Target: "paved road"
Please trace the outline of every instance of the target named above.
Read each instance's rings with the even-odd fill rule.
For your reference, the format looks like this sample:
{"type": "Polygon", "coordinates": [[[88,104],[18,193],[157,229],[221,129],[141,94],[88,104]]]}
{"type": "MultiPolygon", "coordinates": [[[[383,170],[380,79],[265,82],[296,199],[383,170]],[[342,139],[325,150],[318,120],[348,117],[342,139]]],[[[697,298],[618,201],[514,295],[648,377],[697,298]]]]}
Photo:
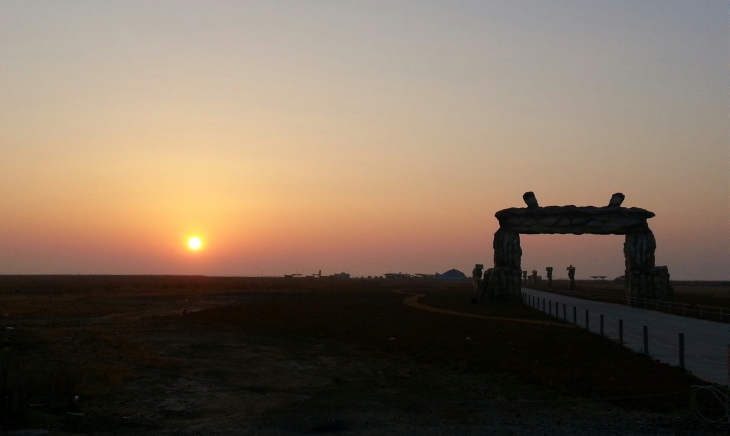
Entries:
{"type": "Polygon", "coordinates": [[[581,326],[586,327],[586,310],[589,311],[589,331],[600,333],[600,315],[604,314],[604,334],[618,341],[618,319],[623,320],[624,336],[624,345],[637,352],[643,352],[643,326],[648,326],[648,351],[651,356],[672,365],[679,365],[679,333],[684,333],[685,349],[685,368],[700,378],[719,384],[728,384],[730,352],[728,348],[730,343],[730,325],[711,321],[684,317],[623,305],[579,299],[522,287],[522,292],[527,295],[528,304],[539,301],[539,310],[543,311],[543,300],[545,300],[545,312],[556,316],[556,302],[558,306],[558,317],[563,320],[565,307],[567,321],[573,323],[573,307],[576,307],[577,323],[581,326]]]}

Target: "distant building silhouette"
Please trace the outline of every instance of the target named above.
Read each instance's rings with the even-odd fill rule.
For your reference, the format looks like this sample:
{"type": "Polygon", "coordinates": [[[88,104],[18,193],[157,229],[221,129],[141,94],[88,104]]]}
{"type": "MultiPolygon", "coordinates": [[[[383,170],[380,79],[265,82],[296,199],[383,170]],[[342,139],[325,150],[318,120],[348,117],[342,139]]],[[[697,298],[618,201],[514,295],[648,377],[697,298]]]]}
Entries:
{"type": "Polygon", "coordinates": [[[349,273],[341,272],[343,273],[335,274],[334,274],[331,276],[330,277],[338,279],[350,279],[350,275],[349,273]]]}
{"type": "Polygon", "coordinates": [[[452,280],[466,280],[467,276],[461,271],[455,269],[451,269],[442,274],[436,274],[436,280],[445,280],[447,281],[452,280]]]}

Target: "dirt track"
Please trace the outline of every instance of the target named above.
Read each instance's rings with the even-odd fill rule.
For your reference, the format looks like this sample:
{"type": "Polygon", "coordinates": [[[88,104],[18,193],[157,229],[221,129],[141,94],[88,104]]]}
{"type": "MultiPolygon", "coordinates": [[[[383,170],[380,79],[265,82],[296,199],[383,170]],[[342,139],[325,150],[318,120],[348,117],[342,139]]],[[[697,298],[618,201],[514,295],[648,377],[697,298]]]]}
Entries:
{"type": "Polygon", "coordinates": [[[401,290],[394,290],[393,292],[412,296],[406,298],[403,302],[406,306],[412,307],[426,311],[454,316],[507,322],[513,322],[537,325],[551,326],[555,326],[563,328],[570,328],[574,326],[568,324],[534,320],[528,319],[511,318],[488,316],[480,315],[472,313],[455,311],[433,307],[417,302],[426,295],[422,294],[413,293],[401,290]]]}

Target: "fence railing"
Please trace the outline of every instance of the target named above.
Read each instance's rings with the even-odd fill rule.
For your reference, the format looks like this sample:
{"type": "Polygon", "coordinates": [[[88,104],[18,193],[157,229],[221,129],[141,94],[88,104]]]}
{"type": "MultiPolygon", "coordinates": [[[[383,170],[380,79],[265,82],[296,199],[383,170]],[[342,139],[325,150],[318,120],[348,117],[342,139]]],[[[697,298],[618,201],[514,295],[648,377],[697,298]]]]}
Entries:
{"type": "Polygon", "coordinates": [[[522,292],[522,299],[524,303],[542,312],[584,328],[601,336],[616,340],[623,346],[637,349],[642,354],[651,355],[671,364],[676,361],[679,367],[686,369],[686,359],[688,355],[701,361],[703,366],[709,365],[714,368],[711,372],[718,383],[717,375],[721,370],[726,378],[722,380],[730,386],[730,344],[723,346],[712,345],[694,338],[686,338],[684,333],[669,334],[658,329],[652,329],[652,335],[660,336],[665,339],[658,340],[654,337],[650,339],[650,326],[632,324],[622,319],[616,319],[597,313],[592,314],[587,308],[584,317],[579,315],[577,305],[563,303],[535,295],[528,292],[522,292]],[[660,351],[650,351],[651,344],[659,347],[660,351]],[[687,351],[686,344],[691,344],[694,351],[687,351]],[[592,329],[590,324],[598,322],[598,326],[592,329]],[[635,334],[627,331],[627,327],[639,334],[635,334]],[[676,345],[671,345],[674,339],[676,345]],[[708,351],[703,353],[700,349],[708,351]]]}
{"type": "Polygon", "coordinates": [[[697,318],[714,320],[722,322],[730,321],[730,308],[725,308],[717,306],[712,306],[689,304],[639,298],[626,298],[628,305],[661,311],[666,308],[668,313],[676,314],[680,314],[684,316],[693,315],[697,318]]]}
{"type": "Polygon", "coordinates": [[[558,288],[549,288],[539,285],[536,288],[541,291],[554,293],[561,295],[581,298],[586,299],[621,304],[664,312],[672,314],[716,321],[730,323],[730,308],[725,307],[704,305],[687,303],[663,301],[654,299],[650,299],[630,297],[613,292],[597,291],[575,290],[569,290],[558,288]]]}

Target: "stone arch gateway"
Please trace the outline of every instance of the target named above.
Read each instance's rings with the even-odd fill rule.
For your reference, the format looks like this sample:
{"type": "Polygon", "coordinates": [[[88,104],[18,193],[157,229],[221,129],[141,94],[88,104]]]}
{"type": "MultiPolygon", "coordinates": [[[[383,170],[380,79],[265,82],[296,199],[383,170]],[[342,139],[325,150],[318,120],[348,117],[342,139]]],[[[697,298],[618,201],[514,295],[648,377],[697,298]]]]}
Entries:
{"type": "Polygon", "coordinates": [[[531,191],[522,195],[528,207],[502,209],[495,214],[500,226],[494,236],[494,267],[489,277],[488,290],[498,300],[519,299],[522,279],[520,234],[576,234],[625,235],[624,251],[625,259],[625,279],[627,298],[642,298],[664,300],[672,300],[673,292],[669,279],[668,267],[655,265],[656,240],[646,221],[656,215],[652,212],[639,208],[629,208],[621,207],[624,197],[621,193],[614,194],[606,207],[582,206],[552,206],[540,207],[535,196],[531,191]]]}

